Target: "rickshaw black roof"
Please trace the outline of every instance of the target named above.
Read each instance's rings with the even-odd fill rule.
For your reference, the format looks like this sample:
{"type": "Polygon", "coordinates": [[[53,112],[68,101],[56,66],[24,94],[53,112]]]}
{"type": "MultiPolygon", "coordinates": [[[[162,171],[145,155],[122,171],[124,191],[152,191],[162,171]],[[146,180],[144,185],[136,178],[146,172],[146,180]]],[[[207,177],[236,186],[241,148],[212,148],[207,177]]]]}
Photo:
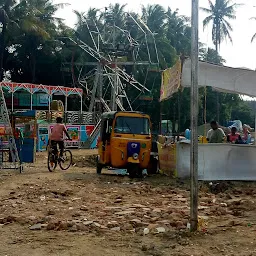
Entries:
{"type": "Polygon", "coordinates": [[[136,111],[111,111],[109,112],[104,112],[102,115],[102,119],[114,119],[116,114],[121,112],[122,113],[133,113],[140,114],[144,114],[144,113],[136,111]]]}

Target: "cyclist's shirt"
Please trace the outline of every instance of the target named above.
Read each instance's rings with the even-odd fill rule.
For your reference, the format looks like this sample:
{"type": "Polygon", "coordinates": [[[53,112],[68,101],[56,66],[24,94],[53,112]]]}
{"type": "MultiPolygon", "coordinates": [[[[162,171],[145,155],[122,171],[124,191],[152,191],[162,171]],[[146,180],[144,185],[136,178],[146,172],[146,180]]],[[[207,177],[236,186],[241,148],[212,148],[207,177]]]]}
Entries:
{"type": "Polygon", "coordinates": [[[57,125],[56,123],[52,129],[50,137],[51,140],[56,141],[63,141],[64,135],[63,133],[68,131],[67,130],[64,124],[61,124],[57,123],[57,125]]]}

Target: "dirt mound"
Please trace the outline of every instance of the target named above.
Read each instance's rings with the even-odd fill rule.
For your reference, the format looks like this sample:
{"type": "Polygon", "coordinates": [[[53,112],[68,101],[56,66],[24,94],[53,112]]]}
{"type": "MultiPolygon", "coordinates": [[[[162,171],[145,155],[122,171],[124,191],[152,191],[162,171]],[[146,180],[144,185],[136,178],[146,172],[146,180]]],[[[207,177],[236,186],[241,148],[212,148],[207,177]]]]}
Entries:
{"type": "Polygon", "coordinates": [[[94,155],[76,156],[76,154],[73,158],[73,161],[75,165],[76,166],[80,168],[87,167],[95,167],[96,163],[96,156],[97,156],[95,153],[94,155]]]}

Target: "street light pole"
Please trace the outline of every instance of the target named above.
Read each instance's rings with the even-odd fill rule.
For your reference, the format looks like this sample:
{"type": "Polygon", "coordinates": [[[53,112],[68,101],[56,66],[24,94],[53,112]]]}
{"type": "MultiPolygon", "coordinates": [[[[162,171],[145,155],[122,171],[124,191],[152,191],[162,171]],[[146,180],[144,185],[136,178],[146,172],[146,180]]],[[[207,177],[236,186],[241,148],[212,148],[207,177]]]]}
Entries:
{"type": "Polygon", "coordinates": [[[198,5],[199,0],[192,0],[192,19],[191,17],[192,24],[191,47],[191,136],[190,163],[191,186],[190,211],[190,227],[191,231],[196,231],[198,222],[198,133],[197,129],[198,123],[198,63],[198,17],[199,3],[198,5]]]}

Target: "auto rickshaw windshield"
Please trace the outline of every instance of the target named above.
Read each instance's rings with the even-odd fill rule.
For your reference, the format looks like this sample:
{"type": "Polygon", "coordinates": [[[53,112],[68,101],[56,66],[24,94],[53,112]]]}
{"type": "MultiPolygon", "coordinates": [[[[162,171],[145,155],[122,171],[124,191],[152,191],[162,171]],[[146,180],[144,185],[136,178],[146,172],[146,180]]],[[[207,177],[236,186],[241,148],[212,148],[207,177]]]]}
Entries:
{"type": "Polygon", "coordinates": [[[149,135],[150,133],[150,123],[148,118],[140,117],[132,117],[122,116],[118,116],[116,119],[114,131],[116,133],[135,134],[145,135],[149,135]]]}

